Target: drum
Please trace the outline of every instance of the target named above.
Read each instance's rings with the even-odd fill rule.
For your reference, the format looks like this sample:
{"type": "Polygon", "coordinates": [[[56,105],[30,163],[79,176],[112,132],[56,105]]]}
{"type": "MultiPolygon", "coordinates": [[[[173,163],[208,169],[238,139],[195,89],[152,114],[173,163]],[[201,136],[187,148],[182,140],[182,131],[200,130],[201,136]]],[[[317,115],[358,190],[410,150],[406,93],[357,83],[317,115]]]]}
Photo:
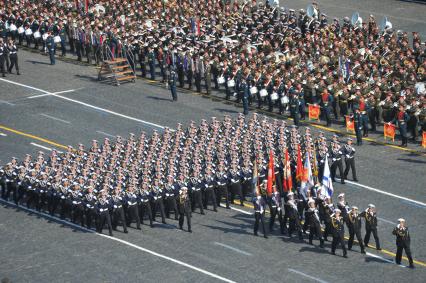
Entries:
{"type": "Polygon", "coordinates": [[[281,104],[284,105],[288,104],[289,103],[289,99],[288,96],[285,96],[281,97],[281,104]]]}
{"type": "Polygon", "coordinates": [[[48,34],[46,33],[45,32],[42,36],[43,41],[46,41],[48,37],[48,34]]]}
{"type": "Polygon", "coordinates": [[[272,101],[276,101],[278,98],[278,93],[274,92],[271,94],[271,99],[272,101]]]}
{"type": "Polygon", "coordinates": [[[232,78],[232,80],[230,80],[227,82],[227,86],[231,88],[235,86],[235,82],[232,78]]]}
{"type": "Polygon", "coordinates": [[[38,31],[36,31],[36,33],[35,31],[33,35],[35,39],[37,39],[41,38],[41,33],[38,31]]]}
{"type": "Polygon", "coordinates": [[[22,26],[18,28],[18,34],[21,34],[25,33],[25,30],[22,26]]]}
{"type": "Polygon", "coordinates": [[[25,30],[25,35],[30,36],[32,35],[32,30],[29,28],[25,30]]]}
{"type": "Polygon", "coordinates": [[[266,89],[261,89],[260,91],[260,95],[261,97],[265,97],[269,94],[268,93],[266,89]]]}
{"type": "Polygon", "coordinates": [[[61,41],[61,37],[59,36],[55,36],[54,39],[55,44],[56,43],[60,43],[61,41]]]}
{"type": "Polygon", "coordinates": [[[9,26],[9,30],[12,32],[15,32],[17,29],[16,25],[12,24],[9,26]]]}
{"type": "Polygon", "coordinates": [[[256,86],[254,86],[250,88],[250,93],[253,95],[257,94],[258,90],[256,86]]]}
{"type": "Polygon", "coordinates": [[[224,84],[225,83],[225,79],[224,76],[220,76],[219,78],[218,76],[218,83],[220,84],[224,84]]]}

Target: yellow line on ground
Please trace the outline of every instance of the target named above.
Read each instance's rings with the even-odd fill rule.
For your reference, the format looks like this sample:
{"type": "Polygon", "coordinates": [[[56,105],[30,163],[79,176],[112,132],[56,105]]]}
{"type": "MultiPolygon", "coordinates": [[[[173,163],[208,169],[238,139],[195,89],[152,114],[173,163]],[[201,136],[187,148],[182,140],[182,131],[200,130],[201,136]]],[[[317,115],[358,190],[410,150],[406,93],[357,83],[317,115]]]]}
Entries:
{"type": "MultiPolygon", "coordinates": [[[[62,148],[67,149],[67,146],[57,143],[47,139],[43,138],[17,130],[1,125],[0,124],[0,129],[14,133],[23,136],[40,141],[44,142],[51,145],[62,148]]],[[[396,256],[396,254],[390,251],[383,249],[378,252],[381,252],[392,256],[396,256]]],[[[414,263],[421,266],[426,267],[426,263],[421,261],[415,260],[414,259],[414,263]]],[[[248,202],[244,202],[244,207],[255,208],[252,204],[248,202]]],[[[375,249],[377,248],[373,245],[369,245],[370,248],[375,249]]],[[[405,257],[401,257],[408,262],[408,258],[404,256],[405,257]]],[[[345,237],[346,240],[350,239],[347,237],[345,237]]],[[[270,212],[268,211],[264,211],[268,213],[270,212]]],[[[355,242],[357,242],[356,239],[355,242]]]]}
{"type": "Polygon", "coordinates": [[[0,129],[14,133],[18,135],[24,136],[29,138],[44,142],[45,143],[58,147],[65,149],[67,149],[67,146],[60,144],[57,143],[47,139],[43,138],[17,130],[1,125],[0,124],[0,129]]]}

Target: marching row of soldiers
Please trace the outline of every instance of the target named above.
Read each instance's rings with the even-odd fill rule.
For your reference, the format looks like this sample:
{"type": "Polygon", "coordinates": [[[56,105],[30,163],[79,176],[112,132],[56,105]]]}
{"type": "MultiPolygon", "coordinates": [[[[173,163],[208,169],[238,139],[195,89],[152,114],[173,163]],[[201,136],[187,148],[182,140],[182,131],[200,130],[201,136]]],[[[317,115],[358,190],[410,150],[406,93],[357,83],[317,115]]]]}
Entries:
{"type": "MultiPolygon", "coordinates": [[[[255,234],[260,220],[263,226],[264,200],[257,191],[253,194],[253,167],[256,162],[258,181],[264,184],[268,177],[267,159],[272,155],[274,159],[276,185],[269,202],[271,214],[271,229],[276,216],[279,220],[281,231],[290,235],[296,231],[301,238],[303,231],[311,230],[310,243],[317,232],[322,244],[322,237],[315,223],[315,207],[319,210],[320,223],[325,223],[324,238],[332,234],[334,248],[340,239],[335,239],[334,226],[331,216],[334,211],[331,201],[319,187],[312,188],[305,195],[298,193],[296,197],[291,191],[299,186],[285,186],[283,180],[290,177],[297,185],[295,175],[298,155],[311,156],[313,168],[317,168],[318,173],[314,173],[316,180],[321,180],[324,173],[324,158],[329,158],[331,165],[331,178],[336,178],[335,170],[341,166],[343,154],[350,167],[355,152],[350,141],[344,146],[340,146],[337,137],[333,137],[330,148],[322,132],[316,140],[311,135],[308,127],[303,135],[296,127],[287,127],[285,121],[272,120],[256,115],[246,122],[244,114],[234,121],[227,115],[222,122],[213,117],[210,123],[204,120],[197,127],[193,121],[186,130],[179,123],[175,131],[166,128],[161,136],[156,130],[149,139],[144,132],[138,137],[131,133],[127,140],[118,136],[113,144],[107,137],[101,145],[95,139],[87,150],[81,143],[76,150],[70,146],[65,154],[59,154],[53,150],[49,158],[40,153],[34,160],[28,154],[20,164],[16,158],[1,169],[1,198],[12,200],[18,205],[25,204],[30,208],[45,210],[52,215],[58,214],[62,218],[68,218],[73,222],[89,228],[96,222],[96,229],[100,234],[106,224],[111,235],[118,225],[122,225],[124,233],[134,221],[138,230],[147,214],[151,227],[158,213],[164,224],[173,212],[181,230],[186,217],[188,231],[192,232],[191,215],[198,208],[203,215],[210,204],[215,212],[223,200],[228,209],[238,196],[240,205],[244,206],[246,196],[255,196],[256,218],[255,234]],[[282,195],[284,199],[284,216],[282,210],[282,195]],[[305,224],[300,223],[304,217],[305,224]]],[[[380,248],[375,225],[372,221],[363,240],[367,246],[371,232],[376,239],[376,247],[380,248]]],[[[345,173],[340,168],[340,178],[343,183],[348,170],[348,165],[345,173]]],[[[344,210],[340,207],[342,216],[346,217],[344,210]]],[[[353,235],[360,237],[355,230],[353,235]]]]}
{"type": "MultiPolygon", "coordinates": [[[[420,88],[426,65],[425,50],[418,33],[413,32],[412,45],[406,32],[397,32],[388,28],[381,30],[372,14],[362,25],[352,25],[348,19],[328,21],[327,15],[320,13],[318,5],[314,4],[316,14],[311,17],[302,9],[298,12],[253,1],[244,4],[219,0],[196,3],[192,1],[169,1],[164,4],[146,1],[125,0],[121,3],[92,1],[88,14],[73,10],[74,1],[63,1],[69,4],[57,7],[48,1],[38,3],[20,2],[32,9],[15,6],[1,15],[0,33],[3,38],[9,36],[21,43],[25,40],[37,48],[41,45],[52,57],[58,44],[65,56],[65,42],[69,43],[70,51],[76,54],[79,60],[86,56],[88,62],[100,63],[107,45],[114,56],[128,57],[133,69],[139,62],[142,76],[150,75],[151,79],[156,79],[158,70],[163,81],[168,82],[168,70],[173,68],[171,86],[177,85],[201,92],[203,87],[208,94],[213,89],[224,88],[227,100],[234,96],[237,102],[243,101],[244,113],[248,113],[248,106],[253,103],[272,111],[276,108],[281,114],[288,110],[298,126],[299,119],[304,119],[307,104],[321,104],[321,115],[329,126],[333,119],[339,120],[359,108],[359,132],[368,137],[368,130],[375,131],[378,123],[395,122],[399,126],[404,146],[409,133],[414,141],[426,127],[426,106],[424,90],[420,88]],[[400,111],[407,114],[401,121],[400,111]],[[51,10],[59,11],[59,16],[51,10]]],[[[176,89],[171,87],[173,98],[177,100],[176,89]]]]}

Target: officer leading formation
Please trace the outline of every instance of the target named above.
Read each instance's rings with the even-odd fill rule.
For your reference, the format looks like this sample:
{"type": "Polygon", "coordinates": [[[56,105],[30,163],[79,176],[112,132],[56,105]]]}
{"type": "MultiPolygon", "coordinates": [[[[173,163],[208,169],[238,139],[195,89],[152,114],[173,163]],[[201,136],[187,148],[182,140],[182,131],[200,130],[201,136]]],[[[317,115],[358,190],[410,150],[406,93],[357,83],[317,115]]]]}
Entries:
{"type": "MultiPolygon", "coordinates": [[[[126,234],[134,222],[135,228],[141,231],[141,226],[147,218],[150,227],[154,227],[155,219],[160,215],[162,224],[173,215],[180,229],[184,229],[185,219],[187,232],[192,232],[191,217],[197,208],[203,216],[211,204],[212,212],[218,212],[218,206],[228,210],[238,196],[241,207],[247,197],[253,197],[255,216],[254,234],[258,236],[259,224],[266,239],[267,233],[266,226],[272,231],[278,218],[280,232],[291,237],[295,234],[303,241],[303,235],[309,233],[309,243],[313,244],[314,237],[318,239],[321,247],[332,236],[332,254],[340,245],[346,258],[347,252],[344,236],[345,225],[349,232],[348,250],[352,250],[355,235],[359,243],[362,254],[368,246],[371,232],[375,238],[376,249],[381,250],[377,229],[377,217],[374,205],[359,213],[357,207],[350,208],[343,194],[339,194],[336,206],[332,201],[333,192],[331,183],[336,177],[336,168],[342,166],[342,157],[346,160],[346,171],[339,170],[342,183],[351,167],[355,178],[354,151],[350,140],[343,146],[335,135],[329,145],[323,133],[314,139],[308,127],[303,132],[295,126],[287,127],[286,122],[261,117],[255,114],[248,121],[242,113],[237,119],[233,120],[227,116],[221,121],[213,117],[209,123],[204,119],[198,127],[193,121],[186,130],[179,123],[175,132],[166,127],[162,135],[155,131],[149,139],[144,132],[138,137],[131,133],[127,140],[119,136],[112,143],[107,137],[101,145],[95,139],[87,150],[82,143],[76,148],[69,146],[67,152],[60,154],[53,150],[49,157],[40,152],[34,159],[29,154],[20,162],[14,158],[0,170],[1,197],[5,200],[69,220],[89,229],[95,227],[100,234],[106,226],[111,237],[118,227],[126,234]],[[310,160],[313,170],[311,183],[300,174],[302,159],[310,160]],[[269,206],[270,217],[268,226],[265,218],[266,206],[269,206]],[[365,222],[366,235],[361,239],[362,221],[365,222]]],[[[400,262],[403,248],[411,259],[408,229],[402,224],[393,232],[397,237],[398,252],[396,262],[400,262]]]]}

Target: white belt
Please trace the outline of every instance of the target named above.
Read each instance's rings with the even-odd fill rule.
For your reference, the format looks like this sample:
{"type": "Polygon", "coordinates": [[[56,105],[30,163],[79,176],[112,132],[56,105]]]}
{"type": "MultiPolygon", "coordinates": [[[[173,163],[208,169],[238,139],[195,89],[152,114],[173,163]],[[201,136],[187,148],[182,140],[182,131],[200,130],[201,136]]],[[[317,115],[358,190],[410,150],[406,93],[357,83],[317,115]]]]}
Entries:
{"type": "Polygon", "coordinates": [[[108,211],[108,209],[100,209],[100,212],[108,211]]]}
{"type": "Polygon", "coordinates": [[[128,202],[129,207],[130,206],[134,206],[133,205],[137,204],[137,202],[133,203],[134,202],[128,202]]]}

